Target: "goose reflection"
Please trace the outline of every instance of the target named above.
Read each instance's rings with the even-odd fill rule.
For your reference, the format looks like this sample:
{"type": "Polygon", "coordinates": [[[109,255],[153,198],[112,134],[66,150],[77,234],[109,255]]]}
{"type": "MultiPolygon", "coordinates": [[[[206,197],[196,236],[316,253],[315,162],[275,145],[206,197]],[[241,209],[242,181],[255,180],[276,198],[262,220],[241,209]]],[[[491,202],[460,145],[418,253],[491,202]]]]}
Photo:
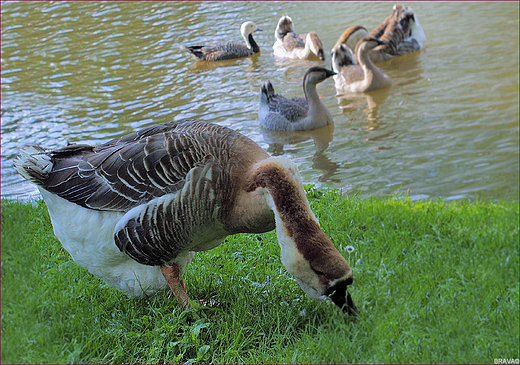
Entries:
{"type": "Polygon", "coordinates": [[[350,115],[355,110],[360,110],[366,103],[366,107],[362,109],[362,110],[366,116],[366,120],[367,124],[365,130],[369,131],[378,129],[380,125],[378,118],[379,106],[385,102],[390,93],[390,88],[387,88],[367,93],[351,93],[337,94],[336,96],[338,100],[339,108],[342,110],[343,114],[350,115]]]}
{"type": "Polygon", "coordinates": [[[255,54],[251,56],[246,58],[240,58],[227,60],[223,60],[208,62],[194,62],[186,67],[191,71],[195,72],[212,71],[218,68],[224,67],[235,66],[246,65],[248,71],[250,72],[256,70],[258,65],[258,59],[261,54],[255,54]]]}
{"type": "Polygon", "coordinates": [[[274,156],[277,156],[285,154],[284,146],[288,144],[293,145],[312,139],[314,143],[316,151],[313,157],[313,161],[312,168],[322,171],[322,175],[317,179],[321,182],[329,181],[340,182],[340,179],[333,179],[331,178],[339,168],[339,164],[333,161],[324,153],[328,148],[333,138],[334,128],[334,124],[310,131],[270,131],[263,128],[260,129],[265,141],[269,146],[267,150],[274,156]]]}

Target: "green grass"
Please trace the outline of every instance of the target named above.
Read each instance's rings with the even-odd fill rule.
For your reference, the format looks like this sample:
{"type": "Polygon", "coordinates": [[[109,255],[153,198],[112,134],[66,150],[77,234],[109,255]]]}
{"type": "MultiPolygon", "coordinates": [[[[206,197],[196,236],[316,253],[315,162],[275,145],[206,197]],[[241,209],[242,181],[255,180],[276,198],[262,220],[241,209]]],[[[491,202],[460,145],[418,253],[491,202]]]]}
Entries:
{"type": "Polygon", "coordinates": [[[307,297],[282,266],[274,231],[261,235],[244,234],[231,237],[217,249],[198,254],[188,268],[186,278],[188,293],[192,299],[214,299],[222,304],[214,308],[200,307],[181,312],[166,291],[148,299],[130,299],[111,288],[74,263],[54,236],[46,208],[42,202],[32,205],[2,201],[1,219],[1,285],[1,363],[385,363],[493,363],[495,358],[518,359],[519,352],[519,202],[478,202],[433,200],[413,202],[406,198],[345,198],[336,193],[307,189],[311,205],[324,230],[351,264],[355,279],[350,291],[359,311],[357,320],[346,316],[329,301],[317,301],[307,297]],[[349,254],[346,246],[353,246],[355,250],[349,254]]]}

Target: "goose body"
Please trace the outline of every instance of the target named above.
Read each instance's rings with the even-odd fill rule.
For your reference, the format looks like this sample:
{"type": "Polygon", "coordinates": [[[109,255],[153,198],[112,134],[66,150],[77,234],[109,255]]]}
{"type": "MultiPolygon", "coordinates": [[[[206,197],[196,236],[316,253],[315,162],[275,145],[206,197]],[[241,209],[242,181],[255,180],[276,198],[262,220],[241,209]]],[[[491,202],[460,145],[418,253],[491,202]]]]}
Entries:
{"type": "Polygon", "coordinates": [[[290,99],[276,94],[270,80],[262,86],[260,91],[259,114],[259,119],[262,126],[267,130],[282,131],[298,131],[311,130],[323,127],[333,123],[333,119],[330,112],[320,99],[315,85],[336,74],[324,68],[315,66],[307,70],[303,80],[303,86],[305,97],[298,97],[290,99]]]}
{"type": "Polygon", "coordinates": [[[365,37],[357,43],[355,54],[359,64],[354,64],[353,55],[349,47],[344,44],[335,47],[332,51],[332,58],[333,70],[338,74],[334,76],[335,82],[335,87],[339,93],[360,92],[371,91],[386,88],[392,84],[390,77],[377,67],[373,63],[368,54],[369,51],[379,45],[384,45],[384,42],[372,37],[365,37]]]}
{"type": "Polygon", "coordinates": [[[392,14],[387,17],[380,25],[370,32],[361,26],[353,26],[348,28],[339,38],[334,47],[345,44],[351,49],[354,50],[357,43],[360,39],[368,36],[379,39],[387,43],[386,44],[378,46],[369,52],[369,56],[373,62],[380,62],[392,59],[422,49],[426,40],[425,34],[416,15],[411,8],[402,5],[398,3],[393,8],[392,14]]]}
{"type": "Polygon", "coordinates": [[[273,46],[273,54],[278,57],[285,58],[310,59],[317,56],[320,60],[325,60],[325,56],[322,43],[315,31],[311,31],[307,33],[297,35],[294,30],[293,20],[288,16],[282,16],[279,21],[275,33],[275,42],[273,46]]]}
{"type": "Polygon", "coordinates": [[[74,145],[51,151],[38,147],[29,147],[22,151],[14,166],[20,174],[37,185],[47,205],[56,236],[77,263],[104,280],[111,286],[130,296],[150,295],[169,286],[181,305],[187,305],[188,299],[182,277],[187,266],[197,252],[211,249],[223,242],[228,235],[241,232],[260,233],[276,228],[281,251],[282,262],[307,294],[314,298],[322,299],[328,296],[339,306],[350,312],[356,309],[345,287],[352,282],[352,273],[348,264],[322,231],[310,208],[295,164],[286,158],[271,157],[259,146],[248,138],[228,128],[209,123],[186,120],[152,126],[98,146],[74,145]]]}
{"type": "Polygon", "coordinates": [[[262,30],[254,23],[249,21],[243,23],[241,27],[241,34],[245,41],[246,45],[235,42],[221,42],[210,44],[189,46],[185,48],[191,53],[193,58],[199,61],[217,61],[247,57],[260,52],[260,48],[253,38],[253,32],[262,30]]]}

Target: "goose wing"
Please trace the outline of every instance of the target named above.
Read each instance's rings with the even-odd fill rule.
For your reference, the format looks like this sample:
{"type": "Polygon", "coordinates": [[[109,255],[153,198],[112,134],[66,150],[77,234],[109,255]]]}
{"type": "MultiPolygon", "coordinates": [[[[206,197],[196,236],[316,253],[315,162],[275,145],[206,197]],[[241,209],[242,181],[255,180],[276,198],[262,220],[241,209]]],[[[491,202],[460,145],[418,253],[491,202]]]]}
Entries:
{"type": "Polygon", "coordinates": [[[297,48],[305,48],[305,44],[303,40],[304,39],[299,38],[295,33],[291,32],[292,33],[288,33],[282,38],[284,48],[289,52],[297,48]]]}
{"type": "Polygon", "coordinates": [[[217,61],[237,58],[249,56],[255,53],[246,46],[242,44],[235,42],[222,42],[218,43],[209,45],[193,46],[186,47],[196,58],[196,59],[208,61],[217,61]]]}
{"type": "Polygon", "coordinates": [[[217,187],[222,176],[219,164],[212,158],[208,158],[205,163],[201,163],[189,171],[183,188],[174,194],[168,194],[132,209],[116,225],[114,234],[115,242],[119,249],[127,254],[139,263],[147,265],[161,265],[174,259],[183,251],[191,249],[200,242],[207,243],[220,243],[227,234],[219,224],[217,220],[220,206],[220,200],[215,198],[218,194],[217,187]]]}
{"type": "Polygon", "coordinates": [[[305,98],[289,99],[280,95],[274,95],[271,99],[269,105],[271,113],[272,112],[281,114],[283,117],[290,121],[296,121],[301,119],[307,116],[308,112],[308,106],[307,102],[305,98]],[[304,101],[300,100],[303,99],[304,101]]]}
{"type": "Polygon", "coordinates": [[[164,195],[177,192],[184,186],[188,172],[202,162],[209,156],[217,156],[221,159],[226,159],[238,133],[230,129],[209,123],[190,121],[179,121],[152,126],[111,141],[99,146],[75,145],[48,152],[53,165],[46,178],[36,182],[47,190],[84,207],[100,210],[124,211],[164,195]]]}

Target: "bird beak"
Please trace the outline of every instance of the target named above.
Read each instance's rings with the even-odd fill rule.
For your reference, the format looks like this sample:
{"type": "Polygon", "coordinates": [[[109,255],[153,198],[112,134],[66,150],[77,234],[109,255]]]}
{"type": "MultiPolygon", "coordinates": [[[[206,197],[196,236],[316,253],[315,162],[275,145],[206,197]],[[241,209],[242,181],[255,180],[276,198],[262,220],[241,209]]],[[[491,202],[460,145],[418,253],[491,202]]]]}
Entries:
{"type": "Polygon", "coordinates": [[[352,316],[356,315],[358,311],[352,299],[351,295],[346,288],[348,285],[352,284],[353,280],[352,276],[346,280],[335,285],[334,287],[330,288],[326,294],[335,304],[345,312],[352,316]]]}
{"type": "Polygon", "coordinates": [[[254,31],[263,31],[263,29],[262,28],[258,28],[254,31]]]}
{"type": "Polygon", "coordinates": [[[337,73],[335,71],[326,69],[326,74],[327,78],[331,76],[337,75],[337,73]]]}

